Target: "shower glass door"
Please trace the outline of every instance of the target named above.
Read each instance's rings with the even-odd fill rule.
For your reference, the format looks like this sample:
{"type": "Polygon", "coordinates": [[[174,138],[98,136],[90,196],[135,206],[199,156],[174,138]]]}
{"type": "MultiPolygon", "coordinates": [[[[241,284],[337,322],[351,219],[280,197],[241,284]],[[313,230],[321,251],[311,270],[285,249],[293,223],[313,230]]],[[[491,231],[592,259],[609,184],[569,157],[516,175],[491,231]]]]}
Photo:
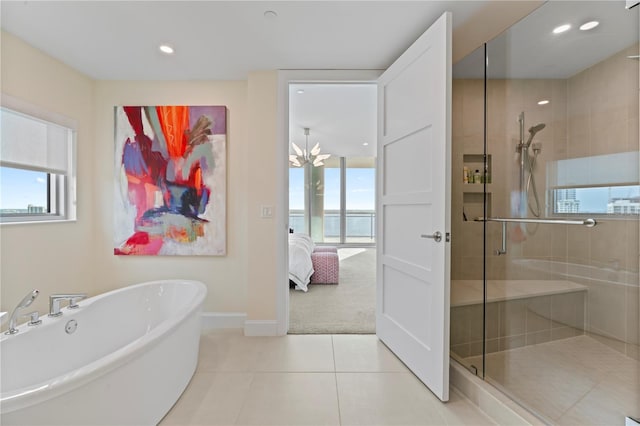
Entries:
{"type": "Polygon", "coordinates": [[[468,353],[467,365],[483,365],[482,377],[550,424],[624,424],[625,416],[640,417],[640,384],[638,364],[638,326],[639,322],[638,255],[640,200],[638,141],[638,8],[626,10],[624,1],[549,1],[486,46],[486,93],[479,92],[486,102],[486,150],[482,159],[484,211],[473,232],[484,232],[484,255],[483,354],[468,353]]]}
{"type": "Polygon", "coordinates": [[[483,302],[484,288],[483,223],[475,222],[474,218],[486,216],[485,207],[492,204],[485,202],[485,198],[490,201],[492,194],[484,190],[491,185],[478,177],[477,182],[475,176],[485,169],[485,128],[484,124],[485,108],[485,48],[484,45],[453,66],[452,95],[452,171],[451,224],[453,237],[451,241],[450,356],[476,374],[482,376],[483,354],[485,340],[483,322],[485,306],[483,302]]]}

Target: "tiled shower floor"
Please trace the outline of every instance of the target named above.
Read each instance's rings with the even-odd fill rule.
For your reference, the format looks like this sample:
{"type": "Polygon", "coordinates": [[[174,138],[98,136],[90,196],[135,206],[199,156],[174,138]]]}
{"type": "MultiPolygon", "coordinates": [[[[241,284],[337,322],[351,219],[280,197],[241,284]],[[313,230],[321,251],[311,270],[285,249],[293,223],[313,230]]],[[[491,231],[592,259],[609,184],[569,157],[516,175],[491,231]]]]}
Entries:
{"type": "MultiPolygon", "coordinates": [[[[640,417],[640,373],[639,362],[616,351],[588,336],[575,337],[488,354],[485,366],[486,370],[485,379],[503,390],[508,395],[534,411],[552,424],[561,425],[624,425],[624,416],[640,417]]],[[[465,358],[465,363],[481,365],[481,356],[465,358]]]]}

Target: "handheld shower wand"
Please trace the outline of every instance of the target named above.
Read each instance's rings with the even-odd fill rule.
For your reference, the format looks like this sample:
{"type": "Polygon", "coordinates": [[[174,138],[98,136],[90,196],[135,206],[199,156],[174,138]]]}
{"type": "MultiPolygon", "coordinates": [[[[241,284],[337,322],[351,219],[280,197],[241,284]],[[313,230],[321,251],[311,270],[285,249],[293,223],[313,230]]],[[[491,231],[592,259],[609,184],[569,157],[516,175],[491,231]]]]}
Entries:
{"type": "Polygon", "coordinates": [[[9,321],[8,331],[5,332],[5,334],[14,334],[18,332],[17,325],[17,321],[20,316],[19,315],[23,308],[29,307],[38,296],[40,290],[34,289],[25,296],[18,304],[13,311],[9,321]]]}
{"type": "Polygon", "coordinates": [[[547,124],[541,123],[529,128],[529,136],[526,142],[524,136],[525,132],[524,117],[524,112],[521,112],[518,117],[518,121],[520,130],[520,140],[516,147],[516,151],[520,157],[519,161],[520,169],[520,180],[521,202],[520,206],[522,214],[526,213],[527,206],[535,217],[540,217],[541,212],[539,199],[535,183],[535,179],[533,173],[537,156],[541,152],[540,144],[533,144],[533,160],[528,149],[532,146],[532,141],[536,134],[545,128],[547,124]],[[530,188],[532,189],[535,203],[535,209],[529,199],[530,188]],[[528,170],[528,176],[525,175],[528,170]]]}
{"type": "MultiPolygon", "coordinates": [[[[535,179],[533,175],[536,160],[540,150],[539,146],[534,145],[533,150],[533,160],[528,154],[526,158],[527,158],[529,173],[526,186],[527,203],[530,211],[536,217],[540,217],[541,213],[539,199],[535,183],[535,179]],[[535,204],[535,209],[533,208],[529,199],[529,189],[532,188],[535,204]]],[[[528,129],[530,134],[528,140],[524,149],[528,150],[532,143],[534,136],[540,131],[546,127],[545,123],[540,123],[528,129]]]]}

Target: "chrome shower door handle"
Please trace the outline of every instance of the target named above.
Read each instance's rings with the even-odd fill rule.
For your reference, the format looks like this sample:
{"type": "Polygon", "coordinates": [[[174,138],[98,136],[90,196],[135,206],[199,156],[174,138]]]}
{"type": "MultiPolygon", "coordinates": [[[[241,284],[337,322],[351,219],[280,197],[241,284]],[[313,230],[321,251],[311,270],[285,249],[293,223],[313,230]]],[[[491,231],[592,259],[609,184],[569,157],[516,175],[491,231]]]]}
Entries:
{"type": "Polygon", "coordinates": [[[442,235],[438,230],[431,235],[423,234],[420,235],[421,238],[426,238],[435,240],[435,242],[440,242],[442,239],[442,235]]]}

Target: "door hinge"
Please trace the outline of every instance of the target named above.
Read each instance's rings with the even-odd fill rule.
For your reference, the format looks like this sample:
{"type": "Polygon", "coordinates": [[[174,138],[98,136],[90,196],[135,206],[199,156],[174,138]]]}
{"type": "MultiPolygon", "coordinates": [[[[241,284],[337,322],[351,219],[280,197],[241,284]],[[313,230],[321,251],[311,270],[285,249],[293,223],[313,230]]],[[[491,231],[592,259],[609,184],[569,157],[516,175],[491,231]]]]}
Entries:
{"type": "Polygon", "coordinates": [[[450,232],[446,232],[445,235],[445,240],[446,242],[450,242],[451,240],[451,234],[450,232]]]}

